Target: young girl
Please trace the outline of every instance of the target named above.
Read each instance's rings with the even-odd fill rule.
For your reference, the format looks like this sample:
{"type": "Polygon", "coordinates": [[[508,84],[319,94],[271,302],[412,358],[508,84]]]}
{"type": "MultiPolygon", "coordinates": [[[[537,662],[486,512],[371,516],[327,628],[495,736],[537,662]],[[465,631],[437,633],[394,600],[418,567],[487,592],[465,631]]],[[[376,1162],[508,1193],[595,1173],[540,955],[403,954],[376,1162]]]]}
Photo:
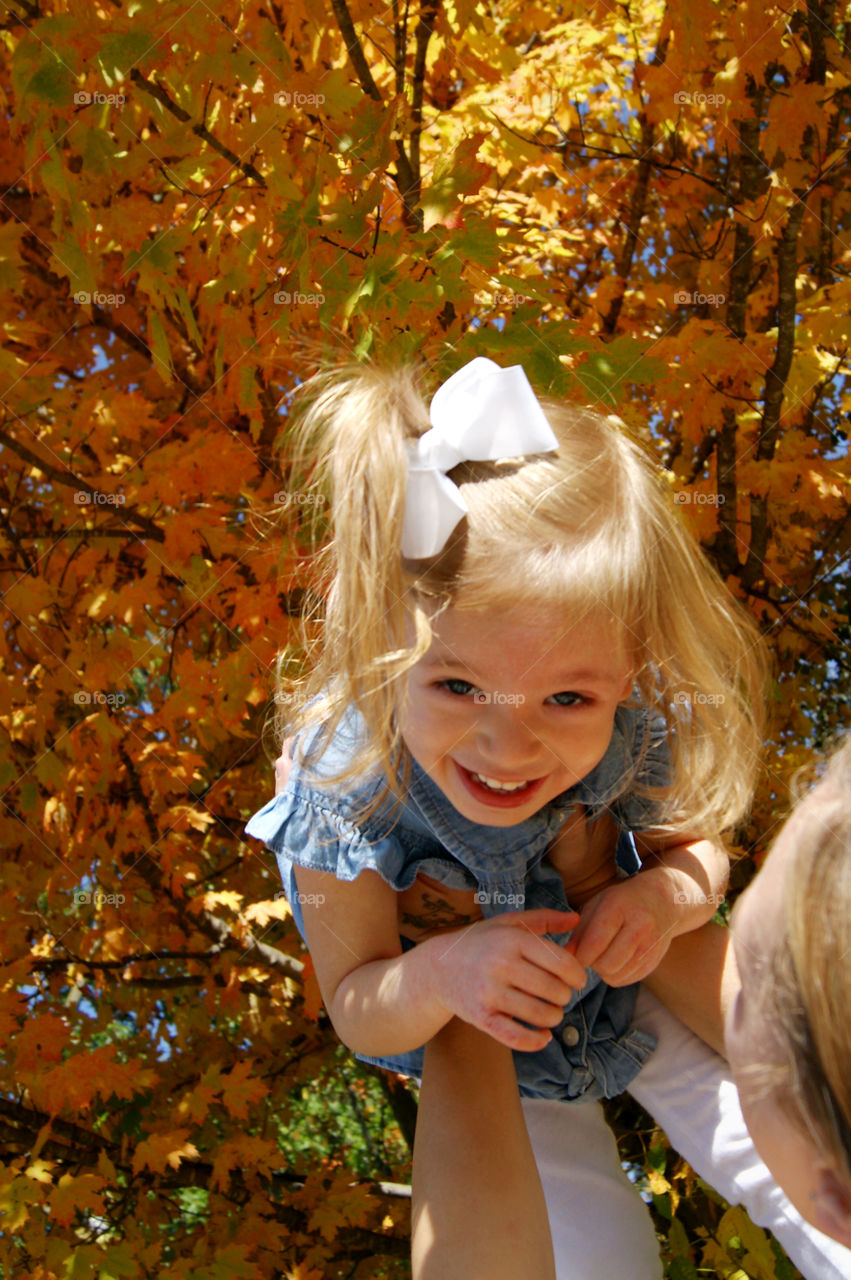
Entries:
{"type": "MultiPolygon", "coordinates": [[[[522,372],[477,358],[447,381],[427,409],[410,375],[365,369],[320,380],[300,438],[330,501],[335,536],[327,552],[326,602],[319,654],[288,727],[296,731],[295,760],[287,786],[247,826],[276,852],[297,925],[309,946],[326,1007],[342,1040],[367,1060],[420,1078],[426,1042],[443,1045],[457,1019],[512,1050],[521,1093],[529,1100],[589,1101],[622,1092],[652,1053],[656,1034],[632,1026],[638,981],[658,966],[672,942],[708,922],[723,894],[727,861],[718,834],[740,816],[748,801],[758,748],[759,650],[756,636],[682,530],[649,462],[616,422],[572,407],[539,404],[522,372]]],[[[659,1273],[641,1264],[626,1271],[634,1280],[659,1273]]],[[[588,1276],[599,1275],[591,1249],[588,1276]]]]}

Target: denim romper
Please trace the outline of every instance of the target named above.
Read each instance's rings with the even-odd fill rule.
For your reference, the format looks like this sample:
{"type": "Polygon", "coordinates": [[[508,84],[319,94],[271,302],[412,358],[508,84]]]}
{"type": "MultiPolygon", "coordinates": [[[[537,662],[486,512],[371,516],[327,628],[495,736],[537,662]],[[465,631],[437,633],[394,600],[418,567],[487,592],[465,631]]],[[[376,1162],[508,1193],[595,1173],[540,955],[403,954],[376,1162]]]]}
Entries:
{"type": "MultiPolygon", "coordinates": [[[[603,759],[586,777],[524,821],[507,828],[478,825],[458,813],[431,779],[412,760],[410,784],[401,806],[391,798],[365,820],[357,815],[386,788],[382,774],[350,779],[335,790],[321,782],[352,762],[364,740],[365,728],[359,713],[350,708],[319,762],[308,770],[299,764],[297,749],[287,786],[248,821],[246,833],[263,841],[275,854],[296,925],[305,936],[294,871],[299,866],[330,872],[349,882],[364,869],[373,869],[397,892],[409,888],[420,872],[450,888],[475,890],[485,918],[506,912],[542,908],[569,909],[561,877],[544,855],[574,805],[585,805],[590,819],[607,810],[619,826],[616,865],[623,878],[635,874],[641,866],[632,833],[654,826],[652,804],[623,787],[624,779],[663,787],[670,773],[664,720],[639,707],[620,705],[616,711],[612,738],[603,759]]],[[[655,1037],[630,1028],[638,984],[611,989],[589,968],[585,987],[573,995],[549,1044],[537,1052],[514,1052],[520,1091],[524,1096],[574,1101],[616,1096],[625,1089],[655,1048],[655,1037]]],[[[389,1058],[362,1057],[364,1061],[419,1079],[425,1051],[421,1048],[389,1058]]],[[[558,943],[567,942],[570,933],[546,935],[558,943]]],[[[404,951],[416,944],[402,938],[404,951]]]]}

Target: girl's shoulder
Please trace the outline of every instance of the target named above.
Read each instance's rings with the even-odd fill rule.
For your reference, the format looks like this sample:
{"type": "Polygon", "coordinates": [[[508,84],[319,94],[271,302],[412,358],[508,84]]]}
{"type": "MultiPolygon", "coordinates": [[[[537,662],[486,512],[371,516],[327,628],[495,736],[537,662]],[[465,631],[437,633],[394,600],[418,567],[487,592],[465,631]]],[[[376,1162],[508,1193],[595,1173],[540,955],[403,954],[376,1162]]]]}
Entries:
{"type": "Polygon", "coordinates": [[[429,842],[409,826],[404,805],[395,802],[380,767],[357,771],[358,756],[366,739],[363,722],[357,711],[347,712],[319,759],[311,760],[309,750],[317,745],[317,730],[311,729],[294,740],[292,768],[285,788],[252,816],[245,828],[247,834],[262,841],[275,854],[282,869],[288,864],[326,871],[344,880],[353,880],[365,869],[375,870],[397,890],[408,888],[416,876],[419,863],[434,854],[429,842]],[[352,770],[343,780],[336,775],[352,770]]]}
{"type": "Polygon", "coordinates": [[[594,813],[610,808],[621,825],[631,830],[640,830],[653,826],[656,806],[652,801],[653,793],[669,786],[672,779],[672,763],[667,722],[660,710],[654,710],[639,700],[634,699],[617,707],[610,744],[602,760],[579,785],[582,791],[581,802],[594,813]]]}

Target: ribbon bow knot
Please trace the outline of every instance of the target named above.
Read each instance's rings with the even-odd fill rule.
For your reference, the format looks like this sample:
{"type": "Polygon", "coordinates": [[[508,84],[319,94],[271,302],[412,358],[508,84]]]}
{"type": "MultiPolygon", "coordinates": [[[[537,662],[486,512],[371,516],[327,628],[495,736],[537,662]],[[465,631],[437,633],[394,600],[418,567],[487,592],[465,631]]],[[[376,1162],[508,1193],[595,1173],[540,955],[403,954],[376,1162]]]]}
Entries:
{"type": "Polygon", "coordinates": [[[520,365],[503,369],[487,358],[477,357],[452,375],[436,392],[430,404],[431,428],[408,446],[408,474],[402,536],[402,554],[409,559],[427,559],[437,554],[468,509],[459,489],[446,473],[461,462],[512,458],[556,450],[559,444],[520,365]]]}

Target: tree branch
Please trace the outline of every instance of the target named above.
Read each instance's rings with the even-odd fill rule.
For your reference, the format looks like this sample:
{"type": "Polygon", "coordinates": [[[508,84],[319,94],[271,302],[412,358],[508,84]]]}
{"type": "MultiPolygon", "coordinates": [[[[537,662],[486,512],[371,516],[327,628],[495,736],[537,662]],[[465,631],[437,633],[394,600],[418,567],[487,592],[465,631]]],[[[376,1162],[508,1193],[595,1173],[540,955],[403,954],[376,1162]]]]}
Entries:
{"type": "MultiPolygon", "coordinates": [[[[150,853],[145,851],[134,865],[159,896],[165,895],[188,927],[199,929],[214,941],[220,950],[232,950],[256,963],[260,963],[291,978],[300,980],[304,966],[300,961],[257,939],[250,933],[241,938],[235,937],[226,921],[203,909],[189,912],[189,903],[183,903],[168,891],[161,871],[150,853]]],[[[129,792],[139,805],[145,820],[151,848],[155,848],[160,838],[157,822],[144,792],[138,772],[123,742],[117,749],[127,773],[129,792]]]]}
{"type": "MultiPolygon", "coordinates": [[[[373,77],[359,41],[345,0],[331,0],[333,10],[349,56],[362,88],[367,95],[379,103],[384,101],[373,77]]],[[[400,138],[395,140],[397,174],[395,178],[411,228],[421,229],[423,224],[422,213],[418,210],[419,196],[419,183],[400,138]]]]}
{"type": "Polygon", "coordinates": [[[234,166],[265,190],[266,180],[253,164],[243,161],[232,151],[212,134],[203,123],[191,125],[191,116],[173,100],[162,86],[146,78],[135,66],[130,73],[131,81],[152,97],[181,122],[190,124],[193,133],[234,166]]]}
{"type": "MultiPolygon", "coordinates": [[[[132,1146],[107,1139],[72,1122],[53,1117],[32,1107],[0,1097],[0,1114],[7,1123],[0,1125],[0,1139],[4,1152],[13,1157],[26,1157],[42,1136],[41,1154],[76,1173],[88,1168],[96,1168],[98,1155],[103,1151],[124,1175],[128,1186],[134,1185],[137,1198],[152,1190],[160,1191],[185,1187],[209,1187],[213,1177],[213,1163],[200,1159],[183,1159],[179,1167],[154,1174],[147,1170],[135,1172],[132,1167],[132,1146]],[[50,1129],[46,1138],[41,1132],[48,1124],[50,1129]]],[[[247,1177],[240,1168],[229,1172],[229,1195],[241,1195],[244,1200],[256,1192],[252,1184],[255,1180],[268,1194],[268,1209],[277,1220],[294,1230],[307,1231],[309,1214],[291,1203],[281,1202],[280,1195],[300,1191],[305,1182],[305,1176],[289,1170],[254,1171],[247,1177]]],[[[369,1248],[374,1255],[407,1256],[409,1249],[407,1237],[385,1235],[367,1228],[343,1228],[337,1235],[337,1245],[346,1253],[369,1248]]],[[[410,1188],[404,1184],[375,1180],[367,1185],[378,1202],[396,1207],[398,1200],[410,1199],[410,1188]]]]}
{"type": "MultiPolygon", "coordinates": [[[[803,200],[796,198],[787,216],[778,251],[778,334],[774,361],[766,376],[763,412],[756,452],[757,461],[770,462],[774,455],[779,435],[783,399],[794,352],[796,303],[797,243],[805,208],[803,200]]],[[[750,590],[762,576],[768,541],[767,501],[763,496],[751,495],[751,535],[748,556],[743,572],[743,582],[750,590]]]]}
{"type": "MultiPolygon", "coordinates": [[[[0,431],[0,444],[4,445],[23,460],[39,470],[57,483],[85,493],[92,499],[98,491],[68,469],[64,471],[39,456],[5,432],[0,431]]],[[[159,542],[164,542],[165,538],[164,532],[148,518],[131,506],[122,514],[122,519],[130,518],[147,537],[159,542]]],[[[111,534],[123,532],[124,536],[132,536],[134,531],[129,529],[121,531],[112,526],[102,532],[111,534]]],[[[82,532],[91,535],[98,536],[98,529],[88,529],[82,532]]],[[[98,505],[94,509],[101,509],[98,505]]]]}

